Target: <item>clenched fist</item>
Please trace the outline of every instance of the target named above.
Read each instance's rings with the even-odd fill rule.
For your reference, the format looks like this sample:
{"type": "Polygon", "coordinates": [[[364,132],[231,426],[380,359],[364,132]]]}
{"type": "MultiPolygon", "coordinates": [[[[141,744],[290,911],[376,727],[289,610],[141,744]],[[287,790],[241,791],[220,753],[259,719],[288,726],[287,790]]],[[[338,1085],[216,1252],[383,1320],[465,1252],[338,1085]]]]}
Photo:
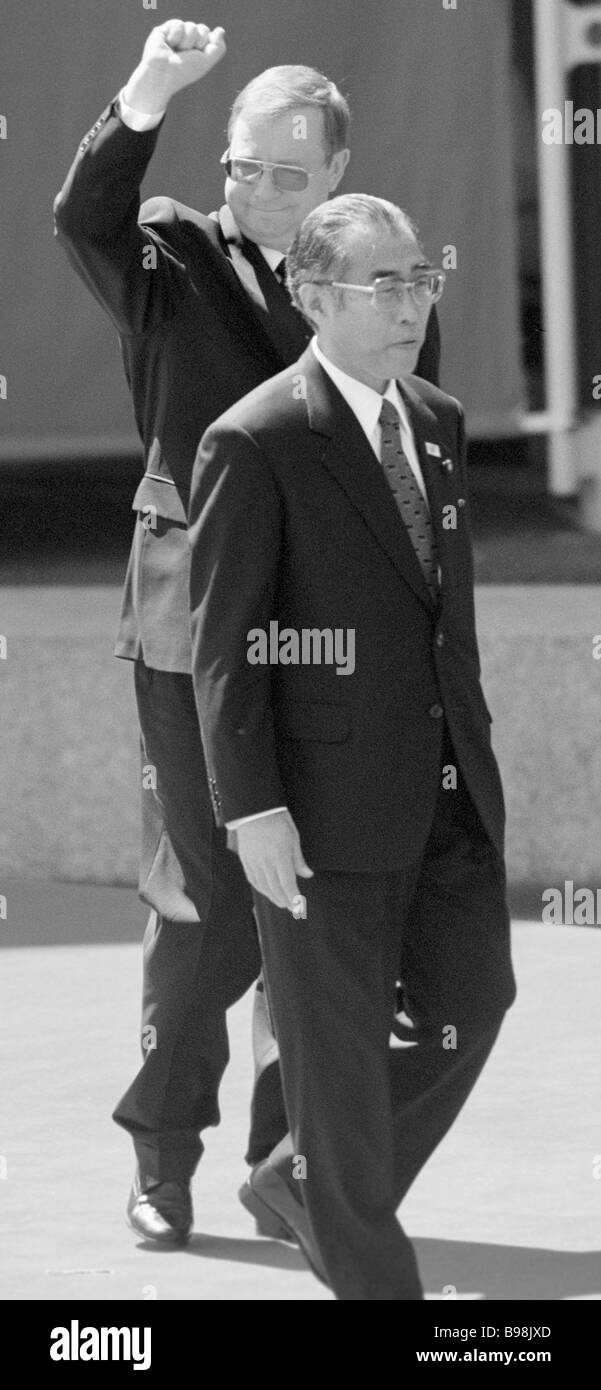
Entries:
{"type": "Polygon", "coordinates": [[[165,108],[171,98],[180,90],[202,78],[223,56],[226,50],[224,29],[220,27],[210,31],[206,25],[172,19],[152,30],[145,44],[141,60],[124,89],[125,101],[137,110],[152,114],[165,108]]]}
{"type": "Polygon", "coordinates": [[[207,25],[171,20],[152,30],[143,50],[142,63],[162,75],[170,87],[171,95],[201,78],[221,59],[225,52],[225,33],[221,27],[209,32],[207,25]]]}

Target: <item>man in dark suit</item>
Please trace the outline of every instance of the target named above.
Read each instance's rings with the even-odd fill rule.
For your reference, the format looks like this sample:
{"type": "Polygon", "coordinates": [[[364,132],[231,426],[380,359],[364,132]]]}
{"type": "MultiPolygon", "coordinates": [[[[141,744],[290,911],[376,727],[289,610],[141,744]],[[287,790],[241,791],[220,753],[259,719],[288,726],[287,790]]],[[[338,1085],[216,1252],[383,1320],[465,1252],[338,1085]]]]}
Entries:
{"type": "Polygon", "coordinates": [[[393,205],[361,194],[335,198],[308,215],[288,255],[288,283],[318,334],[298,362],[229,410],[204,436],[192,478],[190,517],[193,676],[216,818],[234,833],[242,865],[254,891],[267,987],[277,1035],[291,1136],[252,1171],[249,1187],[254,1203],[290,1225],[319,1276],[344,1300],[406,1300],[424,1296],[413,1251],[394,1214],[409,1186],[456,1116],[482,1068],[514,993],[503,858],[504,808],[500,778],[490,742],[490,718],[479,681],[462,410],[457,402],[413,375],[430,308],[445,279],[427,261],[409,219],[393,205]],[[399,968],[414,1045],[389,1050],[390,1022],[399,968]],[[300,885],[307,909],[304,921],[293,918],[300,885]]]}
{"type": "MultiPolygon", "coordinates": [[[[144,945],[143,1067],[117,1106],[115,1118],[133,1137],[139,1166],[128,1208],[130,1224],[148,1240],[185,1239],[192,1223],[190,1180],[202,1151],[199,1131],[219,1121],[218,1086],[229,1055],[224,1011],[258,978],[260,963],[250,892],[237,858],[227,851],[225,832],[214,825],[192,689],[189,620],[189,561],[186,519],[191,471],[200,436],[211,422],[241,396],[298,358],[311,334],[281,281],[281,260],[304,215],[334,191],[347,164],[348,107],[335,86],[313,69],[283,66],[259,75],[236,99],[229,123],[224,207],[209,217],[162,197],[139,206],[139,187],[153,153],[166,107],[175,92],[204,76],[224,54],[224,31],[172,20],[151,32],[138,68],[83,141],[55,207],[57,233],[76,269],[116,324],[145,457],[145,473],[132,503],[137,515],[116,654],[133,661],[142,739],[143,835],[140,892],[152,910],[144,945]]],[[[275,1042],[268,1030],[260,985],[254,1010],[257,1072],[248,1155],[251,1164],[267,1154],[286,1129],[275,1042]]],[[[438,368],[438,325],[433,315],[419,369],[435,381],[438,368]]],[[[279,1226],[267,1223],[265,1231],[278,1235],[279,1226]]]]}

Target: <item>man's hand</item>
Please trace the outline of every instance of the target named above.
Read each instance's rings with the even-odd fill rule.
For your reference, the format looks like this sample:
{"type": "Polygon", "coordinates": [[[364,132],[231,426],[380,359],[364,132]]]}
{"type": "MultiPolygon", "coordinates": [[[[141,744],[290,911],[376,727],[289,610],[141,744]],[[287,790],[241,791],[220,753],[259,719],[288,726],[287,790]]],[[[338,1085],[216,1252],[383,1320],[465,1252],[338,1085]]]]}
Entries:
{"type": "Polygon", "coordinates": [[[294,912],[294,901],[298,896],[297,874],[304,878],[313,877],[313,872],[305,862],[297,829],[288,811],[282,811],[249,821],[237,827],[236,832],[238,853],[246,876],[251,886],[268,898],[277,906],[294,912]]]}
{"type": "Polygon", "coordinates": [[[141,61],[123,90],[126,103],[138,111],[153,115],[165,109],[170,99],[180,90],[202,78],[224,56],[226,49],[224,28],[217,28],[212,31],[205,25],[173,19],[166,22],[152,30],[145,44],[141,61]]]}

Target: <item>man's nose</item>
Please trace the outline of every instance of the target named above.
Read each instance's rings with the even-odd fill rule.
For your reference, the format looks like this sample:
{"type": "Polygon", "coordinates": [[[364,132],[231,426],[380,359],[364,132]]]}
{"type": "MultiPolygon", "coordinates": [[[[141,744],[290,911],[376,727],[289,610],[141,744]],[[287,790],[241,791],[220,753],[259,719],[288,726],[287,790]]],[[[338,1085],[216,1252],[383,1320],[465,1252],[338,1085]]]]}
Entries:
{"type": "Polygon", "coordinates": [[[255,196],[259,195],[261,198],[270,199],[279,195],[281,191],[275,183],[273,176],[273,170],[263,168],[254,183],[254,188],[255,196]]]}
{"type": "Polygon", "coordinates": [[[395,305],[395,317],[401,321],[413,324],[417,322],[421,312],[419,306],[415,304],[412,292],[407,288],[398,286],[398,293],[395,305]]]}

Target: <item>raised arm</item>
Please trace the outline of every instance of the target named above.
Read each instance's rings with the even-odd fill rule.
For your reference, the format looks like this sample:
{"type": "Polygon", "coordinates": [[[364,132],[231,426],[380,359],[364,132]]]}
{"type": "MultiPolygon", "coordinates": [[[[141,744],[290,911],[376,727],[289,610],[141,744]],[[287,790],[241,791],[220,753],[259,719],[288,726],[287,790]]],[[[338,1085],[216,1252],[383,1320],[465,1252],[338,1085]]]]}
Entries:
{"type": "Polygon", "coordinates": [[[153,211],[141,227],[139,189],[157,141],[161,120],[172,97],[181,89],[201,79],[221,58],[225,51],[224,31],[173,19],[151,31],[139,63],[122,92],[127,110],[117,96],[82,142],[65,183],[54,203],[55,231],[76,270],[123,333],[142,333],[169,316],[185,269],[178,254],[177,223],[169,202],[156,200],[153,211]],[[132,124],[129,109],[141,117],[132,124]]]}

